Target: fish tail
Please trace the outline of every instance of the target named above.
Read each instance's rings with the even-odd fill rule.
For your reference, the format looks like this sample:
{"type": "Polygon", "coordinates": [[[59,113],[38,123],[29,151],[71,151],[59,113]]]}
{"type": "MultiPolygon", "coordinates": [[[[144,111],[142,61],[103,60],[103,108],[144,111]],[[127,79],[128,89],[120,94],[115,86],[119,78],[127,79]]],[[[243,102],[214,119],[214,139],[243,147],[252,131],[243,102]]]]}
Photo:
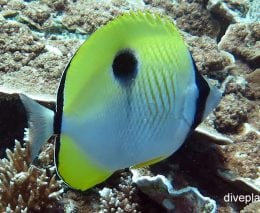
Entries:
{"type": "Polygon", "coordinates": [[[31,154],[33,160],[37,155],[44,142],[45,142],[53,135],[53,131],[54,113],[53,111],[41,105],[35,101],[23,94],[19,94],[19,96],[25,108],[26,113],[27,115],[29,130],[29,140],[31,144],[31,154]]]}

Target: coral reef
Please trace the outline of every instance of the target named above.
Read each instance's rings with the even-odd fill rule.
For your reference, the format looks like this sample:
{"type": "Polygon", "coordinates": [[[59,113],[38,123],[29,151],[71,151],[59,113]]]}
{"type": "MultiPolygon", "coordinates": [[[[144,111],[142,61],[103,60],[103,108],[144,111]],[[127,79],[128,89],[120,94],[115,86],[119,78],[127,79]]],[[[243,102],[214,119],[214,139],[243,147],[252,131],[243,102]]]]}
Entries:
{"type": "Polygon", "coordinates": [[[255,22],[257,23],[239,23],[230,25],[227,30],[225,34],[221,39],[220,43],[219,44],[220,49],[222,49],[231,53],[236,57],[243,60],[253,67],[255,67],[259,66],[260,62],[260,42],[259,44],[260,38],[260,22],[255,22]]]}
{"type": "Polygon", "coordinates": [[[75,212],[161,212],[179,209],[184,205],[189,206],[189,210],[211,212],[217,207],[217,212],[259,212],[259,202],[248,203],[224,202],[223,197],[231,191],[234,195],[260,193],[259,179],[260,121],[259,115],[260,107],[260,85],[259,78],[260,51],[259,0],[164,0],[160,1],[154,0],[129,0],[91,1],[77,0],[36,0],[32,1],[18,0],[0,0],[0,92],[0,130],[0,212],[31,212],[40,211],[75,212]],[[223,98],[219,106],[191,136],[180,150],[169,158],[155,165],[138,171],[139,179],[128,170],[118,172],[105,182],[85,192],[74,191],[61,182],[56,174],[53,158],[54,148],[52,140],[44,145],[35,166],[31,165],[30,153],[28,143],[22,145],[14,139],[22,141],[23,132],[26,125],[25,112],[17,96],[9,93],[22,92],[38,100],[43,100],[44,104],[53,107],[57,89],[61,74],[72,56],[80,45],[90,34],[110,20],[129,10],[147,10],[166,15],[179,27],[187,43],[200,73],[210,78],[223,92],[223,98]],[[167,185],[174,191],[169,193],[167,185]],[[147,186],[142,185],[146,180],[147,186]],[[10,151],[15,144],[14,151],[10,151]]]}
{"type": "Polygon", "coordinates": [[[161,9],[161,11],[169,16],[175,20],[178,27],[184,31],[190,33],[191,35],[195,35],[200,36],[205,35],[209,36],[213,38],[217,37],[219,30],[219,26],[217,21],[211,16],[209,11],[207,11],[203,2],[205,1],[180,1],[177,3],[174,1],[166,0],[162,1],[152,0],[146,0],[145,3],[158,10],[157,8],[161,9]]]}
{"type": "Polygon", "coordinates": [[[260,99],[260,69],[256,69],[256,70],[246,76],[246,81],[247,79],[249,89],[252,93],[252,95],[248,98],[256,99],[260,99]]]}
{"type": "Polygon", "coordinates": [[[37,38],[34,37],[28,28],[23,25],[16,22],[6,21],[0,14],[0,23],[1,27],[0,32],[0,50],[1,56],[0,60],[3,62],[0,66],[0,72],[12,72],[18,70],[22,67],[28,65],[29,61],[33,60],[44,48],[43,44],[37,41],[37,38]]]}
{"type": "Polygon", "coordinates": [[[62,19],[62,24],[70,31],[76,31],[88,34],[94,32],[98,28],[122,13],[124,11],[129,10],[129,4],[125,1],[112,1],[111,3],[103,2],[105,1],[95,4],[92,2],[82,0],[77,2],[76,4],[68,4],[68,11],[62,19]],[[83,11],[82,8],[86,8],[83,11]]]}
{"type": "Polygon", "coordinates": [[[16,141],[14,151],[8,149],[6,150],[7,158],[1,159],[0,162],[0,172],[1,170],[0,179],[0,212],[15,212],[44,210],[55,208],[57,205],[57,201],[60,197],[63,192],[60,181],[56,181],[56,175],[46,169],[42,168],[38,168],[29,164],[31,164],[29,143],[27,143],[23,146],[21,146],[20,142],[16,141]]]}
{"type": "Polygon", "coordinates": [[[238,131],[239,127],[241,127],[241,125],[247,121],[249,111],[253,108],[244,98],[237,96],[233,94],[228,94],[223,98],[221,103],[220,104],[216,109],[214,113],[216,117],[215,122],[215,126],[218,131],[223,132],[233,132],[238,131]],[[239,108],[236,106],[240,106],[239,108]]]}
{"type": "Polygon", "coordinates": [[[138,202],[138,196],[136,196],[137,187],[133,186],[131,177],[126,173],[122,173],[120,178],[120,182],[116,188],[109,188],[105,187],[101,190],[99,191],[100,197],[100,209],[104,212],[116,212],[120,213],[127,212],[132,212],[134,213],[141,212],[140,210],[141,208],[139,203],[138,202]]]}
{"type": "Polygon", "coordinates": [[[186,187],[179,190],[175,190],[171,184],[171,182],[165,177],[161,175],[153,176],[154,177],[148,176],[143,176],[142,173],[140,174],[138,170],[132,169],[131,171],[133,174],[133,180],[142,191],[165,208],[169,212],[183,212],[183,207],[189,212],[216,212],[216,202],[208,197],[203,197],[197,189],[192,187],[186,187]]]}
{"type": "Polygon", "coordinates": [[[219,50],[217,44],[217,42],[209,37],[205,36],[201,36],[201,37],[186,35],[185,37],[188,44],[193,57],[196,63],[197,67],[202,74],[207,75],[210,77],[215,78],[222,80],[226,77],[228,73],[227,72],[224,68],[229,65],[233,62],[233,60],[232,56],[223,51],[219,50]],[[200,53],[203,52],[203,54],[200,53]]]}
{"type": "Polygon", "coordinates": [[[84,193],[71,190],[69,190],[62,194],[62,199],[58,201],[59,205],[63,207],[59,209],[65,212],[69,212],[86,213],[99,212],[100,209],[99,206],[100,205],[99,200],[98,193],[95,192],[94,193],[92,189],[89,193],[84,193]]]}
{"type": "MultiPolygon", "coordinates": [[[[259,175],[259,171],[255,168],[260,162],[259,154],[260,146],[259,140],[260,136],[259,131],[258,133],[253,130],[244,135],[237,139],[237,143],[226,145],[219,147],[219,151],[222,157],[222,161],[219,165],[218,173],[223,177],[231,181],[236,181],[238,180],[243,182],[251,187],[253,191],[260,192],[259,175]]],[[[244,186],[247,187],[249,186],[244,186]]]]}
{"type": "Polygon", "coordinates": [[[241,209],[241,213],[259,213],[260,211],[260,201],[256,201],[254,202],[253,202],[248,205],[242,210],[241,209]]]}
{"type": "Polygon", "coordinates": [[[8,20],[2,19],[0,14],[0,22],[1,26],[0,33],[0,52],[1,54],[0,59],[3,63],[0,64],[0,86],[0,91],[5,91],[8,87],[10,90],[22,92],[33,95],[41,94],[54,95],[59,81],[60,76],[66,65],[69,59],[73,54],[73,50],[79,46],[81,42],[79,41],[71,40],[64,42],[53,38],[47,42],[32,33],[28,27],[20,23],[8,20]],[[37,88],[29,86],[37,83],[37,88]],[[49,86],[47,90],[46,86],[47,82],[49,86]]]}
{"type": "Polygon", "coordinates": [[[247,14],[249,11],[249,2],[246,0],[209,0],[207,7],[212,13],[220,17],[221,17],[230,23],[239,22],[242,20],[240,19],[246,18],[247,14]]]}

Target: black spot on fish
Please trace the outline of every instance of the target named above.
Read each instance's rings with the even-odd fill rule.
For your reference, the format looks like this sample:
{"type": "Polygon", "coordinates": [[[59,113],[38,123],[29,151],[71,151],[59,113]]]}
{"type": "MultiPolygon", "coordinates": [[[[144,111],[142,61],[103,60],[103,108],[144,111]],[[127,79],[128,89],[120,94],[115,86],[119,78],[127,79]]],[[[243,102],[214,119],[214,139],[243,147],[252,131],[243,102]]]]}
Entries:
{"type": "Polygon", "coordinates": [[[113,72],[114,75],[116,79],[120,81],[120,83],[127,84],[131,83],[135,78],[137,74],[137,68],[138,62],[136,57],[132,51],[128,49],[126,49],[119,52],[114,59],[112,66],[113,72]]]}

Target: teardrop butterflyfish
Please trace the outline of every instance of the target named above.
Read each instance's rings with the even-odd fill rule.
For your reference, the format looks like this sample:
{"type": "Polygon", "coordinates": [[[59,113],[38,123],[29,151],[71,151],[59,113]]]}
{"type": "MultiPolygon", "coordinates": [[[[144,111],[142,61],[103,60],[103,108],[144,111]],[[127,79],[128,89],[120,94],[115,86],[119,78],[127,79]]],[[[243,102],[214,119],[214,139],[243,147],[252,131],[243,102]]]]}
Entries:
{"type": "Polygon", "coordinates": [[[55,112],[44,107],[25,95],[19,94],[27,113],[29,126],[29,137],[32,144],[32,156],[36,156],[42,144],[52,136],[56,136],[55,149],[55,163],[57,172],[62,180],[71,187],[82,191],[90,188],[104,181],[117,170],[135,166],[150,165],[170,156],[182,145],[189,134],[213,109],[220,101],[221,93],[207,82],[199,73],[188,49],[176,26],[166,17],[146,12],[137,11],[124,14],[116,18],[94,32],[80,47],[70,61],[63,73],[57,93],[57,99],[55,112]]]}

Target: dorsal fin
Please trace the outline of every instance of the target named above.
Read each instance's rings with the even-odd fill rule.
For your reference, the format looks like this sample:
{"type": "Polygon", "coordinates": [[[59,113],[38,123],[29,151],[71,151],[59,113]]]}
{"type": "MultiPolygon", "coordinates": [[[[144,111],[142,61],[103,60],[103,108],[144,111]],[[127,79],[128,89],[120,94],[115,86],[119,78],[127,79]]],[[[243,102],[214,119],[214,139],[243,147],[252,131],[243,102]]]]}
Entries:
{"type": "MultiPolygon", "coordinates": [[[[67,70],[66,81],[64,88],[64,94],[66,97],[64,100],[64,112],[71,113],[74,103],[79,101],[78,97],[80,96],[81,92],[86,90],[86,86],[92,89],[94,88],[92,82],[93,73],[101,73],[104,67],[110,67],[111,64],[115,56],[120,50],[129,48],[136,49],[141,48],[140,44],[154,40],[174,39],[176,48],[187,50],[181,35],[171,20],[166,17],[150,13],[148,12],[138,11],[136,12],[132,12],[126,13],[109,22],[104,26],[100,28],[87,39],[80,47],[71,60],[70,65],[67,70]],[[94,58],[93,55],[99,56],[94,58]],[[102,53],[102,57],[98,57],[101,55],[102,53]],[[83,76],[80,78],[77,76],[83,76]],[[90,82],[87,85],[86,82],[90,82]]],[[[100,78],[106,78],[104,74],[100,74],[100,78]]]]}
{"type": "Polygon", "coordinates": [[[100,31],[104,31],[108,32],[108,31],[113,28],[113,33],[115,33],[115,29],[119,30],[117,31],[126,30],[130,36],[138,36],[139,33],[144,33],[148,34],[155,33],[161,33],[165,34],[170,33],[181,38],[179,31],[170,19],[170,18],[155,13],[151,13],[147,11],[140,11],[134,12],[132,11],[128,13],[125,13],[119,17],[111,21],[105,26],[99,29],[94,33],[96,34],[100,31]]]}

